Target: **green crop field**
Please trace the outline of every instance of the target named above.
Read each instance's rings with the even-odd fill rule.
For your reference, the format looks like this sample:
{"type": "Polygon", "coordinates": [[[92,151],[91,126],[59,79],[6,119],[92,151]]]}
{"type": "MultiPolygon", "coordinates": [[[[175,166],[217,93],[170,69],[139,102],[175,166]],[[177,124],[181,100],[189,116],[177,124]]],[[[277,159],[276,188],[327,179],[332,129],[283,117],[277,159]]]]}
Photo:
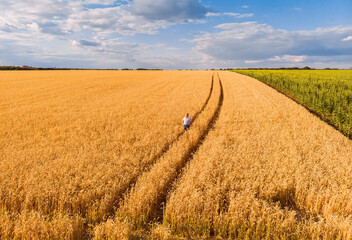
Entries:
{"type": "Polygon", "coordinates": [[[297,101],[311,110],[319,114],[322,118],[324,120],[332,124],[344,134],[350,138],[352,138],[352,70],[235,70],[236,72],[253,77],[279,90],[297,101]]]}

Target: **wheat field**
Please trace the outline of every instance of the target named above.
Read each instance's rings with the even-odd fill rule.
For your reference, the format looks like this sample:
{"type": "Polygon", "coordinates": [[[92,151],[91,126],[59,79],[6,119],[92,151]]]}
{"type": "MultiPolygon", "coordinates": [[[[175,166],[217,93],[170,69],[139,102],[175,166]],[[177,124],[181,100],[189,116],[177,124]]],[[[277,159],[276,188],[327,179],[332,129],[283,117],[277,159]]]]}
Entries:
{"type": "Polygon", "coordinates": [[[196,238],[214,236],[235,239],[352,239],[352,184],[352,146],[351,141],[300,106],[257,80],[236,74],[221,72],[225,91],[224,105],[214,130],[210,132],[208,139],[200,148],[193,160],[187,167],[168,198],[164,215],[164,223],[175,233],[188,237],[196,238]]]}
{"type": "Polygon", "coordinates": [[[0,239],[182,239],[186,238],[243,239],[352,239],[352,143],[340,133],[310,113],[306,109],[259,81],[233,72],[214,71],[46,71],[0,72],[0,239]],[[194,121],[189,131],[184,131],[181,121],[186,111],[194,121]]]}
{"type": "Polygon", "coordinates": [[[186,111],[193,115],[200,110],[209,93],[211,86],[211,72],[140,72],[70,71],[56,72],[0,72],[1,76],[0,155],[0,200],[1,217],[13,223],[13,228],[1,226],[3,236],[24,237],[31,234],[28,229],[15,230],[26,220],[29,225],[33,217],[44,227],[45,222],[66,221],[67,229],[59,231],[68,231],[75,235],[83,235],[81,225],[95,224],[106,219],[113,214],[121,196],[144,170],[156,160],[165,147],[172,143],[183,130],[181,120],[186,111]]]}

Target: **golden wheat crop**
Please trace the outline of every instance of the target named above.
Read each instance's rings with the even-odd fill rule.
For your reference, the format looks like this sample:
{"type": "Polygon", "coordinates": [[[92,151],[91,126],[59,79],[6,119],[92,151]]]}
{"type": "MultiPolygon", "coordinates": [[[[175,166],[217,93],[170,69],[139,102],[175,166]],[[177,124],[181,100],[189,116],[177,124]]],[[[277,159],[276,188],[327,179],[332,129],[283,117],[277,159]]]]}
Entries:
{"type": "Polygon", "coordinates": [[[186,132],[176,143],[172,145],[168,152],[155,164],[152,169],[141,176],[125,199],[124,203],[119,210],[119,217],[126,217],[131,219],[136,226],[148,224],[151,218],[156,218],[160,205],[167,194],[168,188],[179,172],[195,150],[202,137],[207,132],[209,124],[210,124],[219,104],[222,89],[220,87],[220,82],[216,80],[214,86],[209,102],[199,117],[192,126],[191,130],[186,132]]]}
{"type": "Polygon", "coordinates": [[[185,71],[31,71],[27,72],[0,72],[0,239],[145,239],[201,238],[244,239],[352,239],[352,143],[340,133],[282,94],[255,79],[232,72],[185,71]],[[180,121],[187,111],[194,121],[189,131],[185,132],[180,121]]]}
{"type": "Polygon", "coordinates": [[[167,202],[163,220],[173,233],[189,237],[205,237],[214,236],[236,239],[347,239],[352,239],[352,187],[352,144],[347,138],[311,114],[305,109],[262,83],[251,78],[232,73],[222,72],[220,76],[223,82],[225,94],[223,109],[217,124],[186,169],[182,177],[174,187],[167,202]]]}
{"type": "Polygon", "coordinates": [[[60,238],[64,237],[77,238],[77,233],[86,234],[80,227],[95,224],[106,219],[113,214],[122,195],[144,170],[156,161],[158,157],[183,131],[181,120],[185,113],[189,112],[192,116],[200,111],[209,94],[212,74],[210,72],[152,71],[52,71],[44,72],[31,71],[27,72],[0,72],[0,110],[0,218],[7,220],[0,223],[0,236],[20,238],[47,237],[60,238]],[[47,230],[59,222],[63,224],[56,228],[61,234],[57,235],[47,230]],[[31,223],[35,226],[24,226],[31,223]],[[62,229],[66,224],[67,230],[62,229]]]}

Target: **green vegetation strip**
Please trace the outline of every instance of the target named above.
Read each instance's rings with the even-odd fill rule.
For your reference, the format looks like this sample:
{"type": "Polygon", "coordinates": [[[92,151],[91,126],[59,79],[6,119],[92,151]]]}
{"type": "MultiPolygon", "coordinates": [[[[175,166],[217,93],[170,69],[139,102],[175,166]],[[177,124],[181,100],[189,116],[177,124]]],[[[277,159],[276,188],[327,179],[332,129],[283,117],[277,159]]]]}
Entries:
{"type": "Polygon", "coordinates": [[[335,127],[346,136],[352,139],[352,70],[233,70],[235,72],[249,76],[259,80],[287,95],[312,111],[318,114],[322,119],[335,127]]]}

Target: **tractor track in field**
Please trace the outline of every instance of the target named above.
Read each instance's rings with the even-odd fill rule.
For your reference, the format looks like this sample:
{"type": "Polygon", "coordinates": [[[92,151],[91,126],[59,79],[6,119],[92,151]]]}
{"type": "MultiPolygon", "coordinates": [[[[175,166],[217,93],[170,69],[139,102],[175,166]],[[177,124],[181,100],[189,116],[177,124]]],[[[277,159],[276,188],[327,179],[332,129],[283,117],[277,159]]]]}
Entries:
{"type": "Polygon", "coordinates": [[[198,150],[201,146],[211,130],[212,130],[218,119],[220,114],[223,103],[224,96],[222,83],[218,73],[217,74],[220,86],[220,92],[219,101],[214,114],[210,120],[210,121],[206,129],[203,133],[199,139],[199,140],[195,146],[190,148],[187,153],[182,165],[179,169],[176,170],[176,175],[170,182],[167,186],[162,197],[160,202],[158,203],[160,207],[160,209],[152,215],[153,222],[157,222],[161,223],[163,220],[164,208],[166,207],[166,203],[168,195],[174,184],[181,176],[187,164],[188,163],[193,160],[193,156],[198,150]]]}
{"type": "MultiPolygon", "coordinates": [[[[178,133],[175,139],[170,142],[170,143],[165,145],[162,149],[160,153],[153,157],[153,158],[150,163],[145,166],[142,172],[136,176],[128,183],[128,187],[122,191],[122,195],[118,197],[121,198],[124,193],[129,192],[132,187],[134,186],[138,179],[144,172],[148,171],[154,166],[157,161],[165,155],[174,143],[175,143],[179,140],[181,136],[185,134],[186,131],[181,131],[183,132],[178,133]]],[[[213,93],[214,83],[214,72],[212,76],[212,77],[210,90],[207,98],[201,109],[197,112],[195,114],[192,122],[196,121],[197,117],[203,112],[207,105],[213,93]]],[[[114,204],[117,205],[119,204],[114,204]]]]}
{"type": "MultiPolygon", "coordinates": [[[[153,158],[150,163],[145,166],[141,174],[139,174],[130,181],[129,186],[129,187],[122,192],[126,193],[124,192],[129,192],[130,190],[134,185],[142,173],[150,170],[153,165],[168,152],[172,145],[178,141],[182,135],[184,135],[186,131],[181,131],[183,132],[178,133],[175,139],[170,142],[170,143],[165,145],[162,149],[160,153],[153,157],[153,158]]],[[[207,105],[213,93],[214,83],[214,72],[212,75],[211,85],[210,90],[208,96],[201,109],[197,112],[194,115],[192,122],[196,121],[199,115],[203,112],[207,105]]]]}
{"type": "MultiPolygon", "coordinates": [[[[175,156],[169,156],[171,160],[167,160],[155,163],[148,172],[146,172],[138,178],[136,182],[127,193],[117,212],[117,216],[124,221],[130,222],[135,229],[139,229],[143,231],[149,231],[154,224],[163,222],[163,217],[164,211],[168,197],[178,179],[181,177],[185,170],[188,163],[193,159],[194,155],[202,145],[217,122],[223,105],[224,93],[222,83],[218,73],[217,75],[219,83],[219,95],[215,96],[216,105],[211,112],[204,129],[200,130],[197,140],[189,145],[175,156]]],[[[174,151],[173,145],[169,151],[174,151]]],[[[213,75],[213,80],[215,80],[215,75],[213,75]]],[[[177,148],[181,146],[175,145],[177,148]]]]}
{"type": "MultiPolygon", "coordinates": [[[[207,105],[211,97],[213,91],[214,83],[214,73],[212,76],[211,86],[209,94],[205,102],[200,110],[201,111],[199,111],[194,115],[193,120],[194,121],[196,120],[199,115],[203,112],[207,105]]],[[[184,132],[180,133],[183,134],[184,134],[184,132]]]]}
{"type": "MultiPolygon", "coordinates": [[[[174,143],[178,141],[181,136],[185,134],[186,131],[181,131],[183,132],[178,133],[175,139],[170,142],[170,143],[165,145],[160,153],[156,155],[148,166],[145,167],[143,172],[146,171],[148,171],[157,161],[159,159],[167,152],[174,143]]],[[[211,97],[213,92],[214,82],[214,73],[212,76],[211,85],[210,89],[209,94],[205,102],[200,110],[194,114],[194,116],[192,122],[196,121],[196,120],[201,113],[203,112],[207,105],[211,97]]],[[[137,180],[136,178],[134,182],[137,180]]],[[[130,184],[133,185],[133,184],[134,183],[130,184]]]]}
{"type": "MultiPolygon", "coordinates": [[[[163,147],[160,153],[153,157],[153,158],[150,163],[145,166],[141,173],[135,176],[126,184],[126,188],[123,189],[119,191],[119,193],[115,198],[113,205],[112,211],[104,217],[107,219],[112,217],[116,214],[114,209],[118,209],[119,205],[121,204],[120,201],[124,194],[128,193],[133,187],[136,183],[138,179],[143,173],[148,171],[154,166],[156,162],[166,154],[173,144],[177,142],[180,138],[181,136],[185,134],[186,131],[181,131],[183,132],[178,133],[175,139],[174,139],[163,147]]],[[[214,77],[215,73],[212,74],[210,90],[206,100],[200,110],[194,114],[194,116],[192,120],[193,123],[198,117],[204,110],[208,104],[209,101],[213,93],[214,85],[214,77]]],[[[86,239],[90,239],[91,237],[87,232],[85,240],[86,239]]],[[[105,220],[100,221],[104,223],[105,220]]]]}

